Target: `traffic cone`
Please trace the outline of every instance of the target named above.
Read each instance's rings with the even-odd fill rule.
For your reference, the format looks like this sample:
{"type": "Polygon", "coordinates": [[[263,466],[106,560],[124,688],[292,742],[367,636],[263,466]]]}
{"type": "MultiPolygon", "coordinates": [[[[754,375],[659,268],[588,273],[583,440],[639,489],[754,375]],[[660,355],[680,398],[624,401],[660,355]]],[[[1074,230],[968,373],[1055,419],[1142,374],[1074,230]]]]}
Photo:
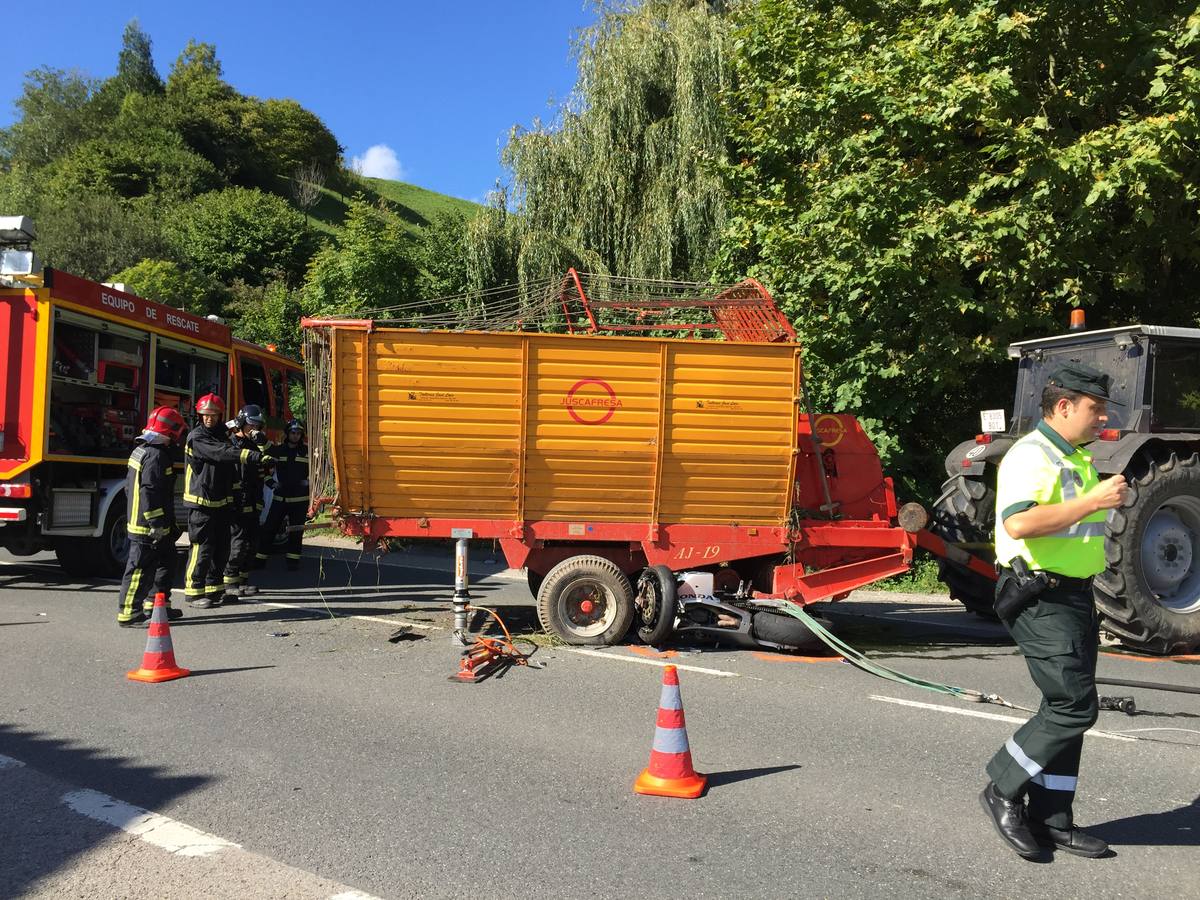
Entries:
{"type": "Polygon", "coordinates": [[[706,786],[706,776],[694,771],[687,735],[677,670],[673,664],[664,667],[660,704],[657,715],[656,729],[648,766],[635,781],[634,792],[640,794],[692,799],[700,796],[706,786]]]}
{"type": "Polygon", "coordinates": [[[156,593],[152,615],[149,625],[149,634],[141,668],[127,672],[127,677],[132,680],[150,683],[156,683],[188,676],[190,671],[176,665],[169,628],[166,596],[162,593],[156,593]]]}

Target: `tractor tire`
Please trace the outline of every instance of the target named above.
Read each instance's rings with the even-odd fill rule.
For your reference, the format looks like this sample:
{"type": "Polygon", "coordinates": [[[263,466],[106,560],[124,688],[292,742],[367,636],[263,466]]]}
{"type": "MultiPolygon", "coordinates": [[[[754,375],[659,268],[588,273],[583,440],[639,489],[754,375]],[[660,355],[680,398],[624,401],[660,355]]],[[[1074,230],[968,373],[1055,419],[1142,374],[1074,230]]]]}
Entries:
{"type": "MultiPolygon", "coordinates": [[[[950,477],[942,486],[942,491],[933,508],[930,530],[947,543],[979,545],[971,547],[969,552],[991,561],[995,558],[993,549],[996,493],[987,479],[964,475],[950,477]]],[[[946,585],[952,598],[957,599],[970,611],[986,618],[996,619],[993,608],[995,582],[950,561],[938,558],[939,579],[946,585]]],[[[994,478],[994,470],[989,470],[988,475],[994,478]]]]}
{"type": "Polygon", "coordinates": [[[1130,648],[1153,654],[1187,653],[1200,646],[1200,457],[1193,453],[1183,458],[1171,451],[1168,456],[1143,462],[1144,474],[1130,481],[1131,490],[1125,504],[1109,513],[1105,544],[1107,567],[1094,581],[1094,593],[1103,628],[1130,648]]]}
{"type": "MultiPolygon", "coordinates": [[[[751,622],[751,634],[756,640],[778,645],[788,649],[799,649],[812,650],[824,647],[823,643],[802,621],[788,614],[769,611],[761,611],[753,614],[751,622]]],[[[829,621],[819,620],[822,627],[829,627],[829,621]]]]}
{"type": "Polygon", "coordinates": [[[674,573],[664,565],[655,565],[644,570],[638,580],[635,604],[635,616],[639,638],[648,645],[656,646],[664,642],[673,631],[678,607],[676,580],[674,573]]]}
{"type": "Polygon", "coordinates": [[[610,560],[597,556],[586,555],[568,558],[555,566],[547,573],[538,593],[537,603],[539,620],[543,629],[572,645],[612,645],[623,639],[628,631],[634,616],[633,589],[624,572],[610,560]]]}
{"type": "Polygon", "coordinates": [[[123,575],[129,552],[126,528],[126,509],[124,499],[118,498],[113,500],[107,512],[103,532],[99,537],[58,539],[55,551],[59,565],[70,576],[81,577],[119,578],[123,575]]]}

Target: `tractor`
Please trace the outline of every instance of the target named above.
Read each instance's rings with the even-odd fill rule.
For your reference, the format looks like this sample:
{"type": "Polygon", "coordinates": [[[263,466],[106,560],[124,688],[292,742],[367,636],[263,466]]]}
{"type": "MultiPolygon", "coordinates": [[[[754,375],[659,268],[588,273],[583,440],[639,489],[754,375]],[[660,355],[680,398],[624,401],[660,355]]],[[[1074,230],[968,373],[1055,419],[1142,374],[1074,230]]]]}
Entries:
{"type": "MultiPolygon", "coordinates": [[[[957,445],[945,460],[947,479],[934,506],[931,530],[949,544],[993,560],[997,466],[1013,442],[1034,428],[1040,417],[1040,395],[1049,373],[1064,362],[1083,362],[1111,375],[1113,399],[1103,431],[1089,447],[1101,477],[1123,473],[1131,488],[1125,505],[1110,512],[1106,526],[1106,569],[1094,579],[1094,592],[1103,630],[1131,649],[1152,654],[1188,653],[1200,643],[1200,329],[1146,325],[1086,330],[1080,315],[1066,334],[1018,342],[1009,346],[1008,357],[1017,360],[1018,376],[1011,420],[1005,429],[1002,410],[985,413],[982,433],[957,445]]],[[[953,597],[978,614],[992,617],[993,581],[949,559],[939,559],[940,576],[953,597]]]]}

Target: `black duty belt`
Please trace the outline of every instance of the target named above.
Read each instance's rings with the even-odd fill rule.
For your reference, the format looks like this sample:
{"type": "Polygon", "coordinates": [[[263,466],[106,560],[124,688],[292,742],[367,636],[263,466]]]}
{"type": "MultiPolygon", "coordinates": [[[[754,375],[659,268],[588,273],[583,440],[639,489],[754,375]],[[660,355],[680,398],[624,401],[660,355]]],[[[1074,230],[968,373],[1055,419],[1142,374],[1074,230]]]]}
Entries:
{"type": "Polygon", "coordinates": [[[1093,577],[1082,578],[1067,576],[1047,571],[1048,587],[1052,589],[1059,589],[1090,590],[1092,587],[1093,577]]]}

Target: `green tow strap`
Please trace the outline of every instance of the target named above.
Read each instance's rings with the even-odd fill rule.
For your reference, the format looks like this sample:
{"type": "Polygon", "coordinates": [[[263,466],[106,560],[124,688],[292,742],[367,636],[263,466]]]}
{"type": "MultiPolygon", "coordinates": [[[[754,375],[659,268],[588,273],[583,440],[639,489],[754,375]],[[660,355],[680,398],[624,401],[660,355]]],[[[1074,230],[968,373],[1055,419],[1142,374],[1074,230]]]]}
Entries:
{"type": "Polygon", "coordinates": [[[984,702],[984,695],[978,691],[916,678],[871,661],[863,654],[839,639],[826,629],[815,619],[798,606],[789,602],[781,602],[777,608],[798,619],[818,638],[832,650],[845,658],[847,662],[868,673],[899,684],[915,687],[973,702],[984,702]]]}

